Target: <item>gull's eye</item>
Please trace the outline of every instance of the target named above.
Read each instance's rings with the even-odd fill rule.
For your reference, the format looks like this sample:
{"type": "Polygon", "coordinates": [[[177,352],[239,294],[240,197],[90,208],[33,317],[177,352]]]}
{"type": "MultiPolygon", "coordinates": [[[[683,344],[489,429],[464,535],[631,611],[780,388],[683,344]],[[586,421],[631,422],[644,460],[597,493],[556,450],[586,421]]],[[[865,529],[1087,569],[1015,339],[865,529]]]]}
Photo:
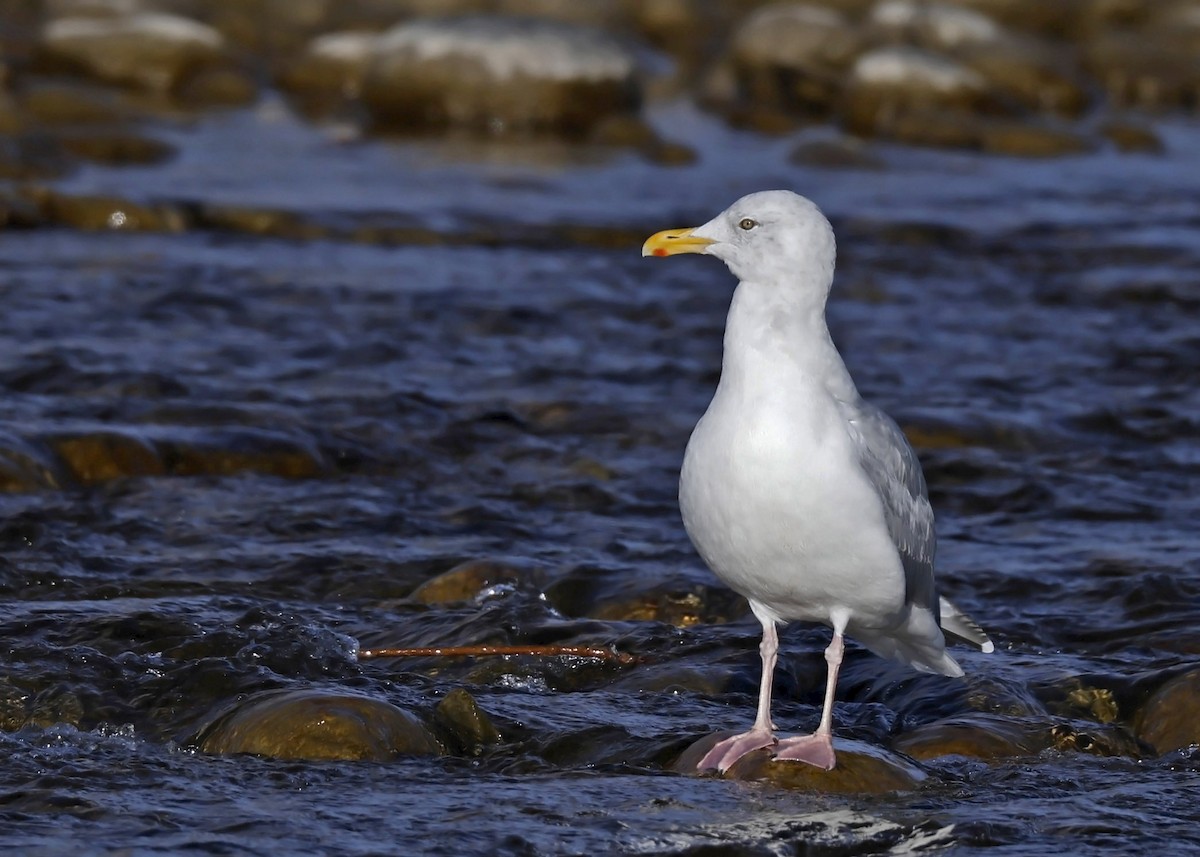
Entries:
{"type": "Polygon", "coordinates": [[[739,223],[739,227],[743,230],[748,231],[759,225],[758,222],[750,218],[743,218],[739,223]]]}

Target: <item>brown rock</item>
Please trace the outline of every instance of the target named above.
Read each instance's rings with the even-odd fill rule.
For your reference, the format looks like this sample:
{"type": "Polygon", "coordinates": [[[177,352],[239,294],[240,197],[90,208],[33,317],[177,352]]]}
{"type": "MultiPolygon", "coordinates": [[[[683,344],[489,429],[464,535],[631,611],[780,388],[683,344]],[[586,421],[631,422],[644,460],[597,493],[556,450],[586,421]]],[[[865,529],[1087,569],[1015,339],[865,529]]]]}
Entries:
{"type": "Polygon", "coordinates": [[[217,30],[196,21],[173,15],[158,13],[140,13],[106,18],[71,17],[55,20],[48,24],[42,34],[41,47],[45,62],[52,66],[76,70],[105,82],[159,94],[168,94],[199,69],[228,64],[230,59],[225,40],[217,30]]]}
{"type": "Polygon", "coordinates": [[[864,47],[863,37],[842,15],[831,9],[809,3],[787,3],[766,6],[752,14],[735,32],[727,61],[732,71],[736,101],[759,110],[766,109],[804,115],[823,115],[828,113],[840,89],[845,71],[864,47]]]}
{"type": "Polygon", "coordinates": [[[434,725],[445,731],[465,752],[477,755],[487,746],[498,744],[502,739],[500,733],[486,713],[479,706],[475,699],[465,690],[457,688],[446,695],[436,706],[434,714],[434,725]]]}
{"type": "Polygon", "coordinates": [[[952,755],[964,756],[988,761],[1033,756],[1045,750],[1054,749],[1060,752],[1086,752],[1094,755],[1135,757],[1139,755],[1138,743],[1124,730],[1114,725],[1089,723],[1083,724],[1044,718],[1019,718],[983,713],[972,713],[926,724],[900,736],[892,743],[894,749],[920,761],[952,755]]]}
{"type": "Polygon", "coordinates": [[[21,105],[29,115],[44,125],[83,125],[120,123],[131,117],[131,111],[113,91],[90,84],[60,81],[32,83],[24,87],[21,94],[21,105]]]}
{"type": "Polygon", "coordinates": [[[1012,100],[1029,110],[1071,117],[1079,117],[1091,104],[1084,81],[1073,66],[1063,58],[1061,50],[1046,43],[1008,39],[969,45],[955,55],[968,67],[980,74],[999,98],[1012,100]]]}
{"type": "Polygon", "coordinates": [[[347,105],[359,97],[380,36],[375,32],[351,31],[325,34],[312,41],[303,53],[284,68],[279,77],[280,86],[295,98],[303,110],[311,115],[323,116],[347,105]]]}
{"type": "Polygon", "coordinates": [[[228,67],[201,69],[190,75],[175,89],[174,96],[177,102],[185,107],[203,109],[245,106],[254,103],[258,97],[258,89],[253,77],[239,69],[228,67]]]}
{"type": "Polygon", "coordinates": [[[41,449],[16,436],[5,433],[0,435],[0,491],[11,493],[32,491],[50,488],[60,488],[65,484],[69,484],[69,477],[63,472],[59,463],[41,449]]]}
{"type": "Polygon", "coordinates": [[[166,471],[151,445],[135,435],[118,431],[103,430],[79,435],[62,435],[48,439],[50,445],[68,467],[75,479],[84,484],[94,484],[120,478],[160,475],[166,471]]]}
{"type": "Polygon", "coordinates": [[[973,48],[995,42],[1008,37],[1003,27],[983,12],[944,2],[932,2],[928,0],[883,0],[874,6],[868,18],[870,25],[883,36],[934,50],[951,50],[969,46],[973,48]]]}
{"type": "Polygon", "coordinates": [[[851,139],[805,141],[798,145],[788,157],[791,162],[798,165],[826,169],[882,170],[886,165],[883,160],[870,153],[862,143],[851,139]]]}
{"type": "Polygon", "coordinates": [[[1148,29],[1137,31],[1119,31],[1102,34],[1084,46],[1082,53],[1085,68],[1098,79],[1112,100],[1118,104],[1147,108],[1191,107],[1200,103],[1200,53],[1189,39],[1170,31],[1148,29]]]}
{"type": "Polygon", "coordinates": [[[994,96],[979,73],[947,57],[907,47],[891,47],[872,50],[860,56],[853,67],[840,109],[850,130],[857,134],[886,136],[905,142],[958,146],[968,145],[974,136],[969,131],[957,128],[955,118],[998,111],[994,96]]]}
{"type": "Polygon", "coordinates": [[[1134,729],[1138,737],[1162,754],[1200,743],[1200,669],[1192,669],[1168,681],[1152,694],[1137,712],[1134,721],[1134,729]]]}
{"type": "Polygon", "coordinates": [[[202,731],[198,743],[203,752],[218,754],[250,753],[282,759],[387,761],[402,755],[440,755],[442,751],[428,729],[413,715],[385,701],[355,695],[316,690],[271,691],[251,696],[236,703],[202,731]]]}
{"type": "Polygon", "coordinates": [[[124,132],[102,132],[90,131],[86,133],[71,132],[59,134],[58,141],[63,149],[75,157],[112,166],[141,165],[160,163],[169,159],[175,152],[174,147],[161,141],[124,132]]]}
{"type": "Polygon", "coordinates": [[[1032,3],[1027,0],[955,0],[955,4],[987,16],[1012,29],[1059,37],[1068,36],[1076,28],[1080,14],[1087,6],[1094,5],[1093,0],[1055,0],[1051,2],[1032,3]]]}
{"type": "Polygon", "coordinates": [[[241,427],[196,431],[184,429],[156,430],[152,435],[155,446],[169,472],[178,475],[226,475],[248,471],[288,478],[313,478],[326,472],[327,466],[320,452],[309,441],[279,432],[241,427]]]}
{"type": "Polygon", "coordinates": [[[423,604],[442,604],[472,600],[489,587],[499,584],[515,585],[531,577],[530,571],[490,560],[481,559],[464,562],[424,582],[409,596],[410,600],[423,604]]]}
{"type": "Polygon", "coordinates": [[[1080,135],[1066,129],[1028,123],[1008,122],[989,122],[980,127],[980,146],[985,152],[1020,157],[1051,157],[1082,153],[1095,148],[1092,144],[1080,135]]]}
{"type": "Polygon", "coordinates": [[[553,133],[575,138],[586,134],[606,117],[633,112],[639,101],[634,55],[599,31],[545,20],[479,16],[454,19],[423,19],[399,25],[380,37],[363,88],[363,100],[375,129],[386,131],[417,131],[453,128],[489,136],[553,133]]]}
{"type": "Polygon", "coordinates": [[[1035,755],[1051,746],[1052,740],[1049,730],[1030,721],[980,713],[974,713],[925,724],[898,737],[892,744],[894,749],[918,760],[925,760],[953,755],[989,760],[1035,755]]]}
{"type": "MultiPolygon", "coordinates": [[[[925,772],[911,761],[879,747],[856,740],[836,739],[835,744],[837,763],[833,770],[825,771],[802,762],[772,760],[769,749],[759,750],[744,757],[725,773],[726,778],[750,781],[764,781],[779,787],[832,794],[882,794],[915,789],[926,778],[925,772]]],[[[702,738],[684,751],[671,769],[681,773],[696,773],[696,765],[716,743],[735,733],[723,732],[702,738]]]]}
{"type": "Polygon", "coordinates": [[[727,588],[704,586],[685,581],[670,581],[648,582],[638,578],[621,581],[592,567],[581,566],[562,574],[545,588],[545,597],[554,609],[567,616],[600,619],[608,621],[658,621],[682,627],[703,623],[726,622],[747,614],[746,601],[727,588]]]}
{"type": "Polygon", "coordinates": [[[144,205],[120,198],[96,196],[74,196],[51,191],[39,191],[36,200],[50,222],[84,230],[117,230],[171,232],[183,232],[187,225],[186,215],[178,208],[168,205],[144,205]]]}
{"type": "Polygon", "coordinates": [[[1119,151],[1130,153],[1140,152],[1159,153],[1164,152],[1164,146],[1160,138],[1150,128],[1123,120],[1116,120],[1108,123],[1101,127],[1100,134],[1114,144],[1119,151]]]}

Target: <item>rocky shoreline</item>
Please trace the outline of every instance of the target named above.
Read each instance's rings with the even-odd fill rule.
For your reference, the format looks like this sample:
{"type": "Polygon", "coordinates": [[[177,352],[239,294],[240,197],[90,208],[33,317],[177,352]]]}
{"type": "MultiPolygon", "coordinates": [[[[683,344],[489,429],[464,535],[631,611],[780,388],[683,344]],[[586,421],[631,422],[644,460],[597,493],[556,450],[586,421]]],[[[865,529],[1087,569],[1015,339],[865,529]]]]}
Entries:
{"type": "Polygon", "coordinates": [[[0,42],[0,179],[39,180],[68,172],[74,162],[151,163],[170,156],[170,148],[145,130],[147,121],[181,122],[197,112],[249,106],[272,88],[284,92],[297,111],[316,122],[341,124],[357,134],[457,134],[497,140],[544,136],[605,145],[631,146],[666,166],[694,158],[685,140],[663,140],[644,119],[645,107],[666,99],[690,99],[734,125],[773,135],[817,124],[836,127],[846,141],[879,140],[1038,158],[1110,148],[1153,152],[1162,147],[1150,121],[1158,113],[1193,114],[1200,102],[1200,5],[1192,1],[1065,0],[1051,4],[1014,0],[820,0],[766,4],[683,0],[587,3],[461,0],[445,3],[313,0],[296,4],[226,0],[26,0],[0,13],[4,35],[0,42]]]}

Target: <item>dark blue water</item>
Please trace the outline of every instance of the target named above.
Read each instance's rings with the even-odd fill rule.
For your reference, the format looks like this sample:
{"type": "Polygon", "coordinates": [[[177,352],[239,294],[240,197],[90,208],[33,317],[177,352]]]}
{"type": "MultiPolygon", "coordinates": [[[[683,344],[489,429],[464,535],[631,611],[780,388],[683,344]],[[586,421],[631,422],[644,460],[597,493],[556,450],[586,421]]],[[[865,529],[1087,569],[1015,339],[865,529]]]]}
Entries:
{"type": "MultiPolygon", "coordinates": [[[[1156,755],[1131,737],[1138,705],[1200,655],[1200,498],[1200,175],[1194,126],[1165,126],[1165,156],[1092,155],[1044,163],[880,148],[883,172],[822,171],[790,164],[786,144],[731,131],[685,108],[667,107],[651,117],[699,150],[696,165],[668,169],[625,154],[337,142],[270,105],[164,132],[181,156],[153,169],[85,169],[56,191],[180,207],[284,210],[311,228],[309,241],[201,224],[178,234],[41,228],[0,232],[0,449],[8,492],[0,496],[0,742],[0,841],[18,853],[166,853],[851,854],[953,849],[961,853],[1185,853],[1199,846],[1196,747],[1156,755]],[[922,763],[923,783],[887,796],[825,794],[671,773],[671,762],[695,739],[749,722],[757,680],[757,626],[700,564],[679,524],[674,491],[683,447],[715,384],[730,275],[711,259],[641,260],[640,237],[660,228],[698,224],[748,190],[787,186],[813,198],[832,216],[841,244],[830,326],[862,391],[898,418],[921,453],[939,523],[942,587],[998,641],[993,656],[961,652],[966,681],[919,676],[852,649],[839,692],[838,734],[884,746],[943,717],[989,715],[1034,735],[1030,750],[990,761],[949,754],[922,763]],[[466,688],[495,723],[503,740],[476,753],[380,762],[306,762],[200,753],[195,740],[209,718],[244,695],[275,687],[355,691],[426,716],[451,689],[466,688]],[[557,659],[354,661],[355,642],[373,646],[521,643],[613,644],[642,658],[636,667],[557,659]],[[423,581],[473,558],[511,565],[515,581],[453,603],[427,605],[408,598],[423,581]],[[116,435],[124,452],[114,472],[71,469],[71,445],[116,435]]],[[[811,728],[818,715],[826,631],[786,629],[775,719],[788,731],[811,728]]]]}

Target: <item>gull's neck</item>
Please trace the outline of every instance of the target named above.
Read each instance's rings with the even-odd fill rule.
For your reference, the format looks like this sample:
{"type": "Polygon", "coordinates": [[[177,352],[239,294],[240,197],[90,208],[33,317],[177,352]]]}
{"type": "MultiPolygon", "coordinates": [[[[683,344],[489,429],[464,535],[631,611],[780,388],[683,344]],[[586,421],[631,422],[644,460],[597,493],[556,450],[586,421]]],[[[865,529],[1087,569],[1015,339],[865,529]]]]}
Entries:
{"type": "Polygon", "coordinates": [[[796,295],[777,285],[745,281],[737,287],[732,300],[725,329],[721,385],[728,385],[752,395],[757,391],[774,392],[771,388],[805,386],[822,387],[838,400],[853,401],[859,396],[829,333],[825,317],[825,290],[798,300],[796,295]]]}

